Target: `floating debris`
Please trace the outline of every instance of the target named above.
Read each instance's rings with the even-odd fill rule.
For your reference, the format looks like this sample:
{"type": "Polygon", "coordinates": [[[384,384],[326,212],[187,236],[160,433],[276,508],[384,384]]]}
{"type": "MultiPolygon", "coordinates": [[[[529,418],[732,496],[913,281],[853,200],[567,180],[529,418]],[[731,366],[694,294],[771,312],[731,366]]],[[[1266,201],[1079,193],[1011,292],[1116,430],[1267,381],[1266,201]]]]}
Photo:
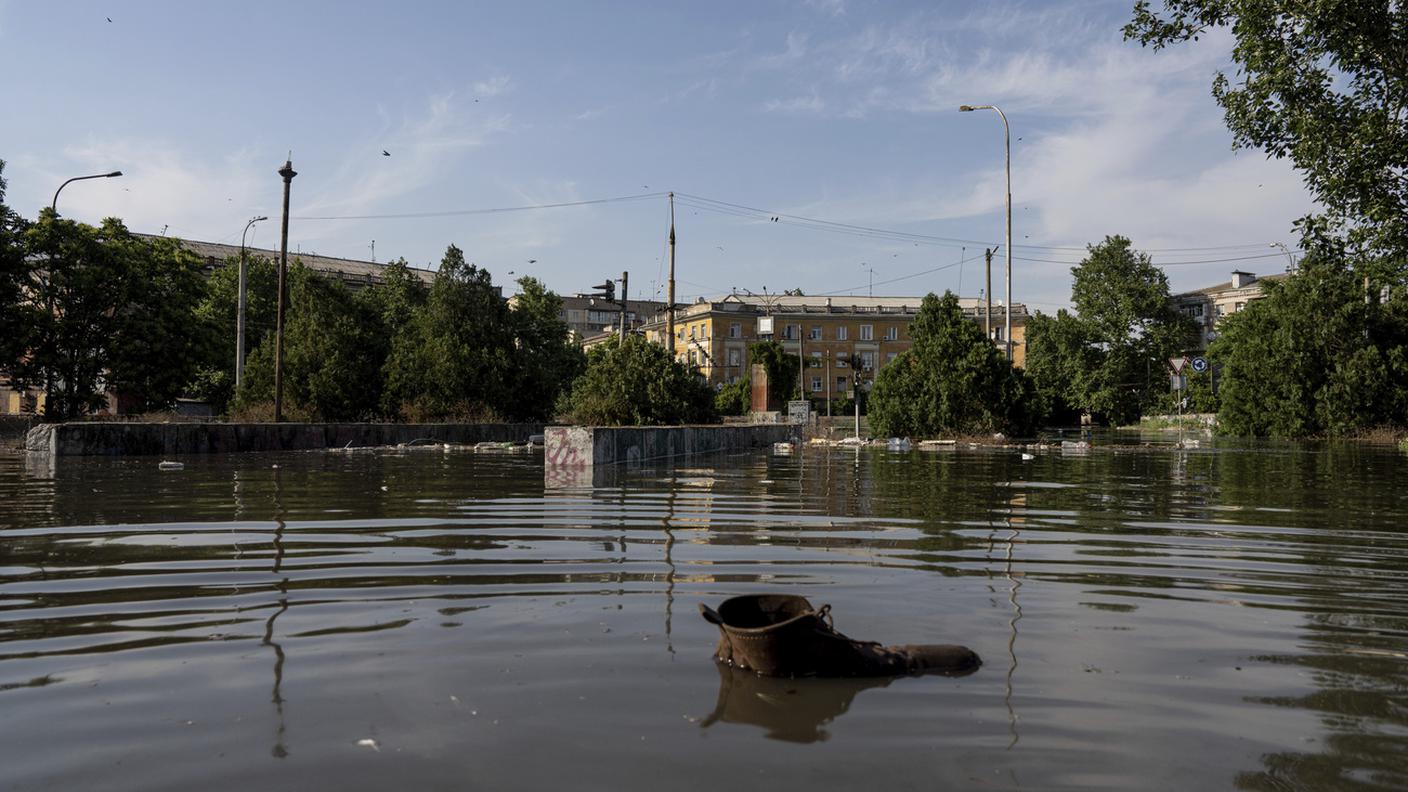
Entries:
{"type": "Polygon", "coordinates": [[[176,471],[183,470],[185,466],[183,463],[174,461],[161,461],[158,466],[159,470],[168,471],[176,471]]]}
{"type": "Polygon", "coordinates": [[[368,748],[372,749],[374,751],[379,752],[380,746],[377,740],[370,738],[365,738],[357,741],[356,745],[359,747],[368,748]]]}
{"type": "Polygon", "coordinates": [[[794,445],[790,442],[775,442],[772,447],[772,453],[775,455],[791,455],[794,451],[794,445]]]}
{"type": "Polygon", "coordinates": [[[890,451],[905,452],[910,451],[912,446],[911,442],[908,438],[890,437],[887,442],[887,449],[890,451]]]}
{"type": "Polygon", "coordinates": [[[1030,461],[1035,459],[1034,455],[1029,453],[1023,452],[1021,455],[1021,459],[1024,461],[1030,461]]]}

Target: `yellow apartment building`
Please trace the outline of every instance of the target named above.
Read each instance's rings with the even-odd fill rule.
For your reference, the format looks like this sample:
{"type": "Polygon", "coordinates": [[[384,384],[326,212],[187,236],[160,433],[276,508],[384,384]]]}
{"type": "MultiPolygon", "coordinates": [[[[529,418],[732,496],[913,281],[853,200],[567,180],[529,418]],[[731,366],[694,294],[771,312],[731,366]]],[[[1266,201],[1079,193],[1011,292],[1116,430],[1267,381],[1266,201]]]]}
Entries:
{"type": "MultiPolygon", "coordinates": [[[[747,375],[749,345],[768,338],[780,342],[788,354],[800,354],[807,362],[804,385],[809,397],[844,396],[854,389],[858,364],[863,382],[871,381],[876,371],[913,345],[909,331],[923,297],[875,297],[850,295],[826,297],[777,295],[764,297],[732,294],[716,300],[701,299],[676,311],[676,358],[693,366],[715,387],[736,381],[747,375]]],[[[1012,306],[1013,359],[1018,367],[1024,363],[1026,306],[1012,306]]],[[[662,315],[640,327],[648,340],[666,345],[667,323],[662,315]]],[[[982,325],[984,307],[977,298],[959,298],[966,315],[982,325]]],[[[1005,311],[994,305],[991,338],[1001,347],[1005,311]]]]}

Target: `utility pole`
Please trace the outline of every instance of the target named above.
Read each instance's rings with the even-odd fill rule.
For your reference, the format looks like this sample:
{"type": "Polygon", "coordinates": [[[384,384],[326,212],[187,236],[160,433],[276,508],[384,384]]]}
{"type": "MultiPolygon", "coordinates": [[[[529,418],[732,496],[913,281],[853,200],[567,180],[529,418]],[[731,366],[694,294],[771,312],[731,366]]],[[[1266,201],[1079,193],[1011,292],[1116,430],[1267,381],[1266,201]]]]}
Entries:
{"type": "Polygon", "coordinates": [[[672,191],[668,194],[670,210],[669,251],[669,273],[667,295],[667,347],[673,360],[676,351],[675,318],[675,260],[676,238],[674,215],[674,196],[672,191]]]}
{"type": "Polygon", "coordinates": [[[991,272],[993,249],[989,248],[985,250],[986,269],[985,305],[985,333],[990,342],[992,339],[991,316],[992,310],[992,305],[991,294],[992,290],[991,277],[991,272]]]}
{"type": "Polygon", "coordinates": [[[279,424],[282,420],[283,368],[283,342],[286,302],[287,244],[288,240],[289,202],[292,179],[297,175],[292,166],[290,157],[278,172],[284,183],[282,212],[280,260],[278,274],[278,293],[276,317],[275,378],[275,392],[274,421],[279,424]]]}
{"type": "Polygon", "coordinates": [[[623,271],[621,279],[621,290],[619,339],[622,346],[626,342],[627,332],[627,306],[628,284],[628,272],[623,271]]]}

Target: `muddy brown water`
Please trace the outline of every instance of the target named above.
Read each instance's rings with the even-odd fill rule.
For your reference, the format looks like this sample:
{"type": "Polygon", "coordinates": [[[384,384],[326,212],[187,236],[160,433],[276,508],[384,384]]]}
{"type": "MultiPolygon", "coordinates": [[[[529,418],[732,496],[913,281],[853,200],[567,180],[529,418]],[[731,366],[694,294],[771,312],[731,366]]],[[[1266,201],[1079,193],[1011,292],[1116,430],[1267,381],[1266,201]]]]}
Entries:
{"type": "Polygon", "coordinates": [[[158,471],[155,459],[66,459],[56,466],[14,454],[0,455],[0,780],[1,789],[1096,789],[1363,789],[1408,787],[1408,455],[1375,447],[1224,446],[1181,453],[1127,449],[1078,455],[972,450],[896,454],[874,449],[735,455],[621,472],[575,487],[545,489],[541,455],[401,453],[251,455],[186,459],[184,471],[158,471]],[[717,668],[709,658],[717,634],[696,609],[737,593],[791,591],[833,606],[837,627],[855,637],[895,642],[966,642],[984,658],[973,676],[869,680],[762,680],[717,668]]]}

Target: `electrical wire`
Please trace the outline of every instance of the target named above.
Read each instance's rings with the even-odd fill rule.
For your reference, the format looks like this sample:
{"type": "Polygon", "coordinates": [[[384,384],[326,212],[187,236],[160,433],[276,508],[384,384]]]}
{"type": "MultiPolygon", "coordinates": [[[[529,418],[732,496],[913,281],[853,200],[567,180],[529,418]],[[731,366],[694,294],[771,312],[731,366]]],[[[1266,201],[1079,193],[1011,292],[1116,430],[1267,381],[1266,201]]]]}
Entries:
{"type": "Polygon", "coordinates": [[[572,207],[651,199],[667,196],[663,191],[629,196],[622,196],[578,201],[506,207],[406,213],[363,215],[325,216],[291,216],[290,219],[307,221],[358,220],[387,219],[412,219],[490,214],[572,207]]]}

